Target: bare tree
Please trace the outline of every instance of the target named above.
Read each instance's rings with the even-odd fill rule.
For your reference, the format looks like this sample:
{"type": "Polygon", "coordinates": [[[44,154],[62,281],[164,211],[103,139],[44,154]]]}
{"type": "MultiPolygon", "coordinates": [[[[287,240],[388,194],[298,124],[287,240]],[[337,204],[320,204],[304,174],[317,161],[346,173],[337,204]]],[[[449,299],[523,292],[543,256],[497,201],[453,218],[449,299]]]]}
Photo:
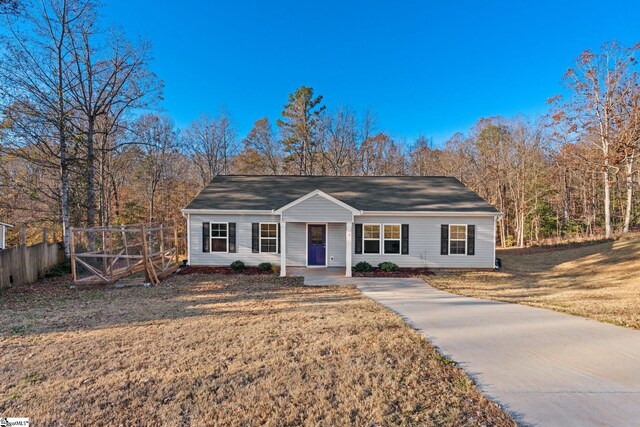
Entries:
{"type": "Polygon", "coordinates": [[[82,0],[50,0],[35,3],[17,17],[7,15],[6,20],[8,35],[3,38],[4,45],[3,56],[0,62],[0,99],[2,103],[2,113],[11,124],[11,137],[6,139],[5,150],[43,167],[56,168],[59,173],[59,204],[63,228],[65,255],[69,255],[69,178],[71,163],[75,159],[70,158],[69,143],[74,143],[70,137],[70,122],[73,106],[70,102],[70,89],[77,82],[70,82],[66,73],[70,59],[69,43],[72,34],[77,33],[78,25],[90,8],[89,2],[82,0]]]}
{"type": "Polygon", "coordinates": [[[324,145],[322,152],[325,167],[323,167],[323,172],[333,175],[351,175],[356,173],[357,144],[360,132],[358,128],[357,119],[354,113],[346,108],[341,108],[334,114],[327,114],[323,121],[324,145]]]}
{"type": "Polygon", "coordinates": [[[615,42],[603,44],[601,51],[596,53],[586,49],[577,59],[575,67],[569,69],[565,75],[565,83],[572,92],[570,102],[562,106],[555,116],[558,120],[564,120],[570,123],[568,130],[578,138],[587,134],[585,140],[591,143],[600,152],[604,195],[604,217],[605,237],[612,238],[611,213],[611,193],[612,173],[617,170],[614,156],[616,147],[619,142],[618,133],[623,122],[618,106],[626,102],[628,96],[627,89],[633,86],[628,83],[633,74],[632,70],[636,62],[634,56],[638,46],[626,48],[615,42]],[[588,134],[593,135],[592,139],[588,134]]]}
{"type": "Polygon", "coordinates": [[[232,157],[235,152],[235,132],[227,115],[223,113],[220,117],[213,118],[206,114],[201,115],[186,128],[182,135],[182,144],[191,156],[192,161],[199,173],[202,186],[206,186],[217,174],[228,174],[230,170],[232,157]]]}
{"type": "Polygon", "coordinates": [[[70,34],[69,43],[71,63],[68,69],[69,80],[75,83],[69,86],[75,109],[73,123],[79,133],[85,136],[87,173],[87,225],[94,226],[96,216],[96,173],[95,169],[96,157],[95,142],[96,134],[102,132],[103,139],[117,126],[124,115],[134,109],[147,108],[161,97],[162,85],[153,74],[148,71],[149,55],[149,44],[144,42],[136,46],[129,42],[120,30],[109,31],[106,42],[101,39],[103,31],[97,26],[95,9],[88,7],[83,17],[79,20],[78,31],[70,34]]]}
{"type": "Polygon", "coordinates": [[[175,159],[177,155],[177,135],[173,123],[169,117],[148,114],[139,118],[134,125],[133,130],[138,141],[138,146],[134,149],[139,152],[138,169],[137,177],[139,178],[141,187],[144,188],[148,204],[148,220],[152,222],[156,221],[156,204],[159,193],[163,190],[167,190],[167,186],[178,174],[176,170],[177,163],[175,159]]]}

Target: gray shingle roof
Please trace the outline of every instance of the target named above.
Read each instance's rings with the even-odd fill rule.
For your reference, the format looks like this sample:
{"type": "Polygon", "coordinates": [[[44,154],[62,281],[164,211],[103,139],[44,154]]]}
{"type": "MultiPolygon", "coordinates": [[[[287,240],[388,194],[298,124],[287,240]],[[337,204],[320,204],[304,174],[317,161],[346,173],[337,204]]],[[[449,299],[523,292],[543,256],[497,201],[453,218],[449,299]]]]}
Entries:
{"type": "Polygon", "coordinates": [[[423,211],[436,212],[440,211],[500,213],[494,207],[453,177],[419,177],[341,176],[251,176],[230,175],[215,177],[208,186],[200,192],[192,202],[188,205],[186,209],[255,210],[268,210],[277,209],[317,189],[322,191],[357,209],[367,211],[423,211]]]}

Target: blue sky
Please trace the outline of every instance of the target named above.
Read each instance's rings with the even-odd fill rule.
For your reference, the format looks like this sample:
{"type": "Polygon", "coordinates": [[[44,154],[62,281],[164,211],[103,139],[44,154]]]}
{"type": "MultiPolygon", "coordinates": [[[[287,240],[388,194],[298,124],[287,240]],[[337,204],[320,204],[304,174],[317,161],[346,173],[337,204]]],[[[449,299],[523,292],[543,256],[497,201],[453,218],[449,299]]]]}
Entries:
{"type": "Polygon", "coordinates": [[[275,122],[289,93],[301,85],[311,86],[322,96],[328,108],[347,106],[359,113],[371,108],[378,118],[378,130],[388,132],[400,140],[410,140],[423,133],[440,144],[457,131],[465,132],[478,118],[496,115],[512,116],[519,113],[532,116],[546,111],[546,99],[562,90],[561,78],[574,59],[584,48],[597,48],[602,42],[614,39],[624,43],[640,42],[640,1],[596,1],[418,1],[414,2],[392,1],[238,1],[182,2],[159,0],[108,0],[104,10],[107,22],[120,24],[131,37],[140,36],[151,41],[155,58],[153,69],[166,84],[163,107],[182,128],[204,111],[214,114],[223,108],[229,113],[241,138],[250,129],[254,121],[266,115],[275,122]]]}

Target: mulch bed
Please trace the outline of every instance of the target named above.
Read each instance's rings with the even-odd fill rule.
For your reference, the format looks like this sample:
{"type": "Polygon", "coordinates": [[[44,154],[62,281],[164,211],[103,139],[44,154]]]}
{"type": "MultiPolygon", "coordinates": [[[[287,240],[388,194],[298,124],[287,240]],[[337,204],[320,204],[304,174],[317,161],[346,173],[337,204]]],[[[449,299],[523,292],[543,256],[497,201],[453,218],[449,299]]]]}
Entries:
{"type": "Polygon", "coordinates": [[[393,272],[388,272],[382,271],[375,267],[372,271],[368,272],[353,272],[353,277],[393,277],[404,278],[421,276],[428,275],[435,275],[435,273],[427,268],[400,268],[393,272]]]}
{"type": "Polygon", "coordinates": [[[264,272],[255,267],[247,266],[244,270],[240,272],[233,270],[229,267],[223,266],[188,266],[181,267],[176,274],[182,275],[193,274],[210,274],[233,275],[274,275],[275,273],[271,270],[264,272]]]}

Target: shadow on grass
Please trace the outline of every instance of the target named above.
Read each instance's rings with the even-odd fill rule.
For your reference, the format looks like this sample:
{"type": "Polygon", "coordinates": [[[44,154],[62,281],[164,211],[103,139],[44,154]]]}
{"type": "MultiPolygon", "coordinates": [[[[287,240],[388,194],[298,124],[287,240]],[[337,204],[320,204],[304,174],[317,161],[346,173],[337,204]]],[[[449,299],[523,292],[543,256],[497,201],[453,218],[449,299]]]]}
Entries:
{"type": "Polygon", "coordinates": [[[23,292],[18,288],[4,293],[0,302],[0,338],[66,331],[78,331],[116,327],[141,325],[145,323],[203,316],[228,316],[237,321],[238,316],[275,315],[308,311],[311,306],[341,304],[347,311],[351,302],[360,301],[362,297],[353,288],[315,287],[303,286],[301,278],[291,278],[240,276],[187,275],[173,277],[155,287],[132,287],[119,289],[94,287],[87,289],[69,289],[69,281],[53,284],[55,292],[47,292],[44,288],[30,292],[23,292]]]}

